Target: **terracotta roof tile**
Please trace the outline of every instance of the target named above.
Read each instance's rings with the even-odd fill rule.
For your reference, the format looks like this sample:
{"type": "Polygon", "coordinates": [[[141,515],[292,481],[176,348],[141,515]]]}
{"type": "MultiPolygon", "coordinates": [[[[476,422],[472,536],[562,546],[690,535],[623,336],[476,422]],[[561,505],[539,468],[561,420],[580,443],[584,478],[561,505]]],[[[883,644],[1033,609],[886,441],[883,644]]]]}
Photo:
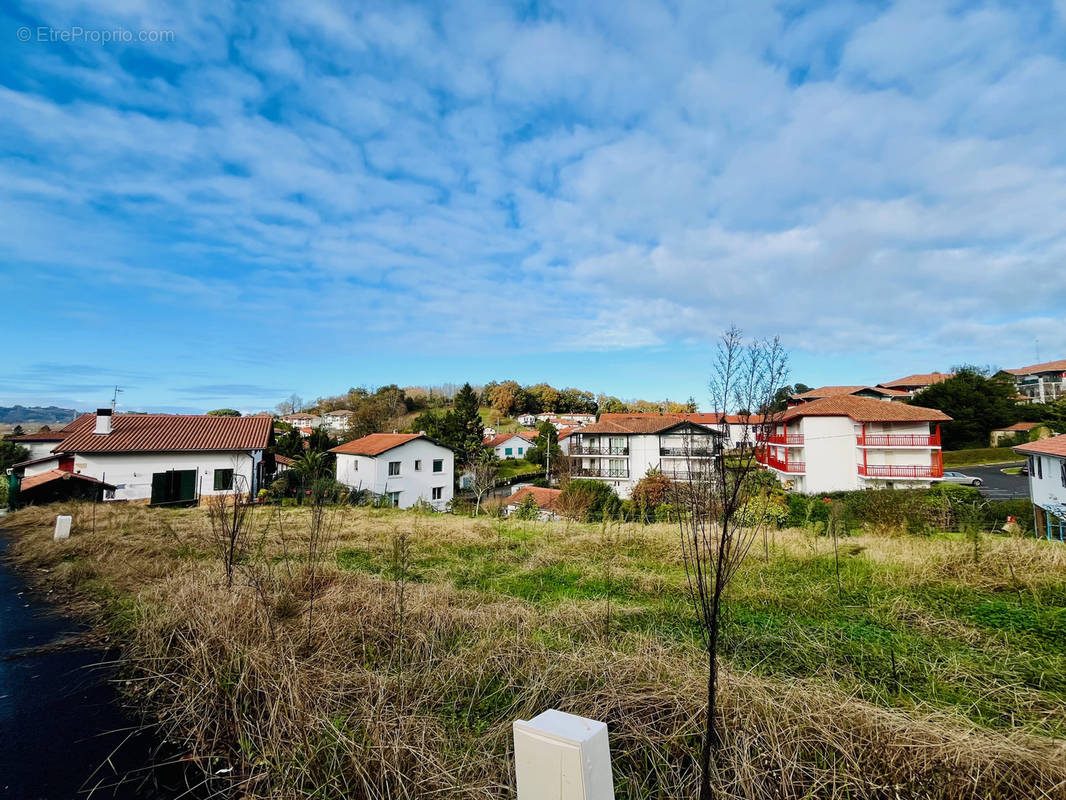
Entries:
{"type": "Polygon", "coordinates": [[[848,395],[818,399],[798,405],[783,412],[778,419],[783,422],[806,416],[847,416],[858,422],[943,422],[952,420],[949,416],[938,410],[904,404],[848,395]]]}
{"type": "Polygon", "coordinates": [[[112,432],[108,434],[94,434],[95,415],[88,414],[79,419],[77,427],[52,451],[68,453],[100,453],[255,450],[267,448],[272,435],[272,420],[268,417],[224,417],[204,415],[118,414],[112,416],[112,432]]]}
{"type": "Polygon", "coordinates": [[[1029,431],[1046,423],[1034,422],[1018,422],[1006,427],[995,429],[995,432],[1028,431],[1029,431]]]}
{"type": "Polygon", "coordinates": [[[561,490],[548,488],[527,486],[520,489],[507,498],[505,505],[520,505],[528,496],[532,495],[538,507],[543,510],[550,511],[554,511],[559,497],[561,494],[561,490]]]}
{"type": "Polygon", "coordinates": [[[1050,438],[1013,447],[1016,452],[1028,454],[1047,455],[1066,457],[1066,435],[1059,435],[1050,438]]]}
{"type": "Polygon", "coordinates": [[[7,436],[3,437],[5,441],[19,442],[28,441],[46,442],[53,441],[62,441],[68,434],[61,430],[53,430],[45,432],[38,432],[30,434],[25,434],[17,436],[7,436]]]}
{"type": "Polygon", "coordinates": [[[20,491],[27,491],[41,485],[57,480],[79,480],[100,485],[108,489],[114,489],[115,487],[102,481],[87,475],[69,472],[55,469],[32,476],[28,478],[23,478],[20,484],[20,491]]]}
{"type": "Polygon", "coordinates": [[[860,392],[865,391],[876,392],[889,397],[907,397],[909,392],[883,387],[876,387],[860,385],[856,386],[825,386],[802,393],[793,395],[789,399],[816,399],[826,397],[856,395],[860,392]]]}
{"type": "Polygon", "coordinates": [[[942,382],[955,376],[953,373],[946,373],[932,372],[934,373],[917,374],[909,375],[896,380],[878,384],[879,387],[886,388],[895,388],[899,386],[927,386],[942,382]]]}
{"type": "Polygon", "coordinates": [[[328,452],[369,456],[376,456],[389,450],[417,439],[425,439],[431,442],[435,441],[424,434],[402,434],[374,433],[355,440],[350,441],[333,448],[328,452]]]}
{"type": "Polygon", "coordinates": [[[1066,372],[1066,360],[1058,360],[1012,369],[1006,369],[1001,371],[1017,376],[1030,375],[1045,372],[1066,372]]]}

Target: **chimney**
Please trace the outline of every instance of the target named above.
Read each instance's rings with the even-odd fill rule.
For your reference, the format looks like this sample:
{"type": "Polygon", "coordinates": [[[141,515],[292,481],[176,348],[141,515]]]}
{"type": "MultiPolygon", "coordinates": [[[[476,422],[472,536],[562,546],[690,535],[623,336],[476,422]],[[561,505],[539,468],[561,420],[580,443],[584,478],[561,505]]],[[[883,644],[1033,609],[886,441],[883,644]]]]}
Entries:
{"type": "Polygon", "coordinates": [[[112,417],[113,411],[109,408],[97,409],[96,416],[96,421],[94,434],[105,435],[110,434],[112,429],[112,417]]]}

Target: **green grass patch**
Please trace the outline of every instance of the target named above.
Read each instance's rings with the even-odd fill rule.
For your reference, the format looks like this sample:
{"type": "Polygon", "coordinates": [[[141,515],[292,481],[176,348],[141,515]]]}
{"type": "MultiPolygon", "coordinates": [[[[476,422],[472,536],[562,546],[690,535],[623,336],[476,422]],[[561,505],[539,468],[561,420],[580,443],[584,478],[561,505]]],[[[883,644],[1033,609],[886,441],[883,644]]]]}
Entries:
{"type": "Polygon", "coordinates": [[[945,467],[971,466],[976,465],[1000,463],[1023,460],[1018,454],[1008,447],[999,447],[995,448],[982,448],[947,451],[943,452],[943,463],[945,467]]]}

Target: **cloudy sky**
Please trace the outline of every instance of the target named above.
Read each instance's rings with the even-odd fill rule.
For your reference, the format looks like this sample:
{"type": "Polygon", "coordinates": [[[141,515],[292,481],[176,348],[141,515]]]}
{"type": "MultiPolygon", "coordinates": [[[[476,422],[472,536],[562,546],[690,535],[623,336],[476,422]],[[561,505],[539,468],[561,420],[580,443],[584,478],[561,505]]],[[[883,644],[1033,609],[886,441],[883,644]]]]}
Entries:
{"type": "Polygon", "coordinates": [[[380,3],[76,2],[34,1],[0,10],[0,268],[6,335],[0,402],[97,406],[120,383],[128,408],[268,408],[293,391],[310,398],[360,385],[542,380],[620,395],[704,399],[712,342],[730,322],[757,336],[779,335],[793,356],[793,378],[808,383],[872,383],[967,362],[1017,366],[1066,355],[1066,0],[1002,3],[916,2],[641,2],[407,5],[380,3]]]}

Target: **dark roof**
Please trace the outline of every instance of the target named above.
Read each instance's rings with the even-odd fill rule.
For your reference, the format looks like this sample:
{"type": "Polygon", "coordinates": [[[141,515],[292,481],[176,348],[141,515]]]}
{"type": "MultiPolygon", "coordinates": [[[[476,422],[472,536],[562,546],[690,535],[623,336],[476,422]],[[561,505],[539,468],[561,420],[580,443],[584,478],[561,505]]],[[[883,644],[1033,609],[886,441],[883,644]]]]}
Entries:
{"type": "Polygon", "coordinates": [[[268,447],[272,434],[272,419],[264,416],[242,417],[228,417],[203,415],[133,414],[118,414],[111,417],[112,430],[110,434],[94,434],[95,415],[89,414],[79,419],[76,428],[52,452],[70,453],[176,452],[258,450],[268,447]]]}
{"type": "Polygon", "coordinates": [[[61,441],[69,434],[61,430],[54,430],[43,432],[39,431],[35,433],[16,436],[5,436],[4,441],[21,442],[27,441],[32,442],[36,441],[38,442],[61,441]]]}
{"type": "Polygon", "coordinates": [[[400,434],[374,433],[348,442],[331,449],[329,452],[369,456],[376,456],[394,448],[418,439],[424,439],[439,446],[447,448],[439,442],[424,434],[400,434]]]}
{"type": "Polygon", "coordinates": [[[949,416],[938,410],[904,404],[848,395],[813,400],[790,408],[781,414],[778,420],[784,422],[804,416],[846,416],[858,422],[944,422],[952,420],[949,416]]]}

